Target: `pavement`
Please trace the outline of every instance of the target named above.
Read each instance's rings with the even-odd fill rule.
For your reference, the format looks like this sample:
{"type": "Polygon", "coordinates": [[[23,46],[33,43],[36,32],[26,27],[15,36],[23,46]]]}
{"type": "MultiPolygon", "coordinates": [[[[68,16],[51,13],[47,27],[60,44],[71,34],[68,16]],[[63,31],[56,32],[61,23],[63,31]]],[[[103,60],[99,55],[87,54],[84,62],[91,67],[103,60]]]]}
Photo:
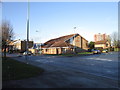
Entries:
{"type": "Polygon", "coordinates": [[[5,82],[4,80],[3,84],[3,88],[119,88],[118,81],[118,58],[118,53],[116,52],[108,52],[110,53],[105,53],[93,55],[85,56],[75,56],[71,57],[63,56],[48,56],[44,55],[38,56],[29,56],[29,60],[25,61],[25,56],[19,57],[15,54],[8,54],[7,56],[14,58],[16,60],[34,65],[42,68],[45,69],[45,72],[41,75],[37,77],[27,78],[29,79],[17,80],[13,80],[5,82]]]}

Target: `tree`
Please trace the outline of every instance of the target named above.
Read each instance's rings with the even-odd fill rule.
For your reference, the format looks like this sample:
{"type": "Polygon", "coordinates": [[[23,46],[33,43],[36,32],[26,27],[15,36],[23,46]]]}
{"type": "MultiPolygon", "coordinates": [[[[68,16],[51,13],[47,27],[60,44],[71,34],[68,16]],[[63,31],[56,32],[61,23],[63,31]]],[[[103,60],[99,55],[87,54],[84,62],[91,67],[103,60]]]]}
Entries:
{"type": "Polygon", "coordinates": [[[110,35],[108,35],[107,39],[110,44],[111,47],[111,40],[112,40],[110,35]]]}
{"type": "Polygon", "coordinates": [[[94,46],[95,44],[96,43],[91,41],[88,46],[89,46],[90,49],[92,49],[96,46],[94,46]]]}
{"type": "Polygon", "coordinates": [[[112,46],[115,46],[113,47],[117,48],[119,44],[118,36],[118,32],[114,32],[111,34],[111,38],[112,46]]]}
{"type": "Polygon", "coordinates": [[[3,20],[2,23],[1,27],[2,31],[1,29],[2,33],[2,49],[4,53],[4,57],[6,57],[6,50],[7,44],[9,44],[14,37],[14,34],[12,25],[10,24],[11,23],[5,20],[3,20]]]}

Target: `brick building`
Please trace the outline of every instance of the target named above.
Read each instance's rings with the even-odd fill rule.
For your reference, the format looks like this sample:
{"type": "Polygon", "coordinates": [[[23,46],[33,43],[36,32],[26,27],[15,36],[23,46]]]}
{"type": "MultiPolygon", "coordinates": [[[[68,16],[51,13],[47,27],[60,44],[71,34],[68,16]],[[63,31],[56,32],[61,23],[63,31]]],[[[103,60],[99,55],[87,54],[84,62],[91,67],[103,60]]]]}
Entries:
{"type": "Polygon", "coordinates": [[[70,53],[79,52],[83,52],[87,50],[88,48],[88,41],[84,38],[78,34],[70,34],[72,35],[68,35],[53,39],[50,40],[44,43],[44,45],[42,47],[42,53],[45,54],[57,54],[70,53]]]}
{"type": "Polygon", "coordinates": [[[103,49],[110,48],[111,45],[110,40],[110,36],[105,34],[97,33],[99,34],[95,34],[94,37],[95,44],[95,48],[99,48],[103,49]]]}
{"type": "Polygon", "coordinates": [[[111,47],[111,44],[107,41],[109,40],[103,40],[95,42],[95,48],[97,48],[106,49],[111,47]]]}
{"type": "MultiPolygon", "coordinates": [[[[25,41],[17,40],[14,42],[13,43],[13,50],[18,50],[24,52],[22,51],[26,51],[26,43],[28,43],[24,40],[25,41]]],[[[29,41],[29,48],[33,47],[33,41],[29,41]]]]}
{"type": "Polygon", "coordinates": [[[97,41],[108,40],[110,36],[105,34],[104,32],[104,34],[98,33],[99,34],[95,34],[94,37],[94,41],[96,42],[97,41]]]}

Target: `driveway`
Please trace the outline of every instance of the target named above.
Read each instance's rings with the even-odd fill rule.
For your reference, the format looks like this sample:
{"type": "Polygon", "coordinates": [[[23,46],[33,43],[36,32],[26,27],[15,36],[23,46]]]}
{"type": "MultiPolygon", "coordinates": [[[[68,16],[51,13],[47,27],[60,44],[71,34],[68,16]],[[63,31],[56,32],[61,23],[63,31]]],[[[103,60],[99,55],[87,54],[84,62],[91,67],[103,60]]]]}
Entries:
{"type": "Polygon", "coordinates": [[[44,56],[46,55],[38,56],[29,56],[29,60],[25,61],[25,56],[21,57],[16,57],[16,55],[15,54],[7,55],[12,57],[15,59],[26,63],[27,62],[30,64],[40,67],[44,68],[45,70],[45,72],[41,75],[40,76],[22,80],[14,80],[7,82],[3,82],[3,87],[7,87],[22,88],[117,88],[118,86],[118,53],[116,52],[110,52],[108,53],[104,53],[95,55],[87,56],[76,56],[72,57],[56,56],[44,56]]]}

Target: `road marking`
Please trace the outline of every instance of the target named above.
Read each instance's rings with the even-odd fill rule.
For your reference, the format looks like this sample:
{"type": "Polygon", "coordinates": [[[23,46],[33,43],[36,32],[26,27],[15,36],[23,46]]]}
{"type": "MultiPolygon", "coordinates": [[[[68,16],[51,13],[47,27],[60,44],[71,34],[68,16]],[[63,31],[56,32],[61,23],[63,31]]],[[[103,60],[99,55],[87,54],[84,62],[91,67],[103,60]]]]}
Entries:
{"type": "Polygon", "coordinates": [[[107,61],[113,61],[109,59],[108,59],[96,58],[85,58],[88,59],[96,60],[107,61]]]}
{"type": "Polygon", "coordinates": [[[35,61],[43,63],[54,63],[54,61],[46,60],[42,60],[38,59],[40,60],[35,60],[35,61]]]}

